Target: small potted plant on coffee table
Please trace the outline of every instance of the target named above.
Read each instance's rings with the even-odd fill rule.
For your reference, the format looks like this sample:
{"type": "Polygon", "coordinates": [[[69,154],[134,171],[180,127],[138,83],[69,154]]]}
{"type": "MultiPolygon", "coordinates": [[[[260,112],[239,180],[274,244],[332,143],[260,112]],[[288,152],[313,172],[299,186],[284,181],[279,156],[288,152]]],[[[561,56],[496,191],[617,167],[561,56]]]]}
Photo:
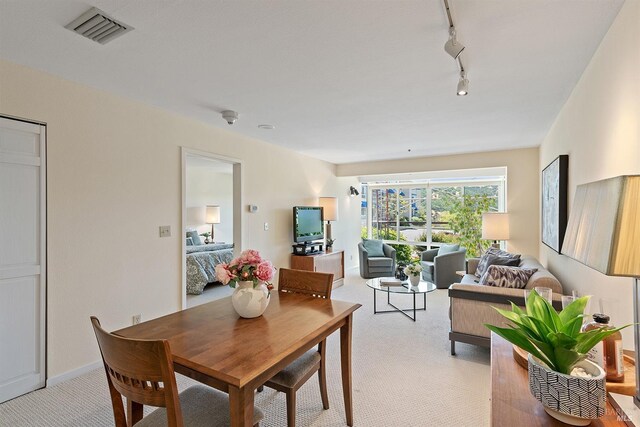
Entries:
{"type": "Polygon", "coordinates": [[[624,328],[598,329],[582,332],[583,313],[589,297],[578,298],[558,314],[550,303],[533,290],[527,298],[525,311],[512,303],[512,311],[495,309],[510,322],[509,328],[505,328],[486,324],[485,326],[508,341],[528,352],[528,369],[530,390],[534,397],[543,404],[545,411],[553,417],[568,424],[581,426],[590,424],[592,419],[604,416],[606,404],[605,373],[602,368],[586,359],[587,352],[606,337],[624,328]]]}
{"type": "Polygon", "coordinates": [[[420,277],[422,270],[422,266],[418,263],[412,263],[407,265],[404,269],[404,273],[407,275],[410,282],[412,286],[417,286],[420,281],[420,277]]]}

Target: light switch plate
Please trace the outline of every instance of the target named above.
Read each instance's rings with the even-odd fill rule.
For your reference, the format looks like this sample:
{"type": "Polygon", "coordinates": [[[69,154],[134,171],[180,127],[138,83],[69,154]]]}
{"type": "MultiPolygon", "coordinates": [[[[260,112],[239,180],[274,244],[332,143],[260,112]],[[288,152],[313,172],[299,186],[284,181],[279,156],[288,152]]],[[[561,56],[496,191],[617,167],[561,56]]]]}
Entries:
{"type": "Polygon", "coordinates": [[[162,237],[170,237],[171,235],[171,230],[170,226],[160,226],[159,229],[159,236],[162,237]]]}
{"type": "Polygon", "coordinates": [[[264,225],[264,231],[268,231],[269,230],[269,226],[268,222],[265,222],[264,225]]]}

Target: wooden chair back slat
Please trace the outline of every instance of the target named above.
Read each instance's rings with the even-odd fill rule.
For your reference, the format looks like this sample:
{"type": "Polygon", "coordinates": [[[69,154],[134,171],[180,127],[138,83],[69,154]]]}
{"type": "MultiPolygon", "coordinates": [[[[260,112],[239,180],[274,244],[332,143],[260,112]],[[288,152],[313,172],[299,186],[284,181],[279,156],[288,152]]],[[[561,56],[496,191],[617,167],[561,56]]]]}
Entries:
{"type": "MultiPolygon", "coordinates": [[[[158,407],[163,407],[167,408],[168,426],[173,427],[181,427],[183,423],[177,388],[169,344],[167,340],[137,340],[120,337],[109,333],[101,328],[99,320],[92,316],[91,320],[101,353],[108,381],[116,423],[116,427],[127,427],[122,400],[122,396],[126,397],[130,402],[158,407]]],[[[139,420],[130,420],[132,424],[139,420]]]]}
{"type": "Polygon", "coordinates": [[[281,268],[279,272],[278,290],[282,292],[289,292],[305,294],[327,299],[331,299],[331,294],[334,274],[281,268]]]}

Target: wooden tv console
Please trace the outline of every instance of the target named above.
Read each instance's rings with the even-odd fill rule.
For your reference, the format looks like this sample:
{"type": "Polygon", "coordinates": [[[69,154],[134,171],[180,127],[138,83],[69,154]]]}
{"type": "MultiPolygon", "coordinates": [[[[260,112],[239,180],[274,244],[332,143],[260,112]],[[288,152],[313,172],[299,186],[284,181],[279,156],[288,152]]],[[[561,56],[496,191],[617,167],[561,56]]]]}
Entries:
{"type": "Polygon", "coordinates": [[[314,271],[334,274],[334,280],[332,288],[334,289],[343,285],[344,281],[344,251],[334,251],[329,253],[325,252],[306,255],[291,255],[291,268],[301,270],[314,271]]]}

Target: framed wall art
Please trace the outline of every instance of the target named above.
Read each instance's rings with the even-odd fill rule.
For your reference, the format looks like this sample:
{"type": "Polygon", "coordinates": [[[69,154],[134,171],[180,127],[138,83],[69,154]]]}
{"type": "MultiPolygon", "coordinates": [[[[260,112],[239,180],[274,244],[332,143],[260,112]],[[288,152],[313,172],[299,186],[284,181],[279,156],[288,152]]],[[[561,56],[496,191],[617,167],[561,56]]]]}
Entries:
{"type": "Polygon", "coordinates": [[[568,163],[568,155],[560,155],[546,167],[542,170],[542,199],[541,226],[542,242],[560,254],[567,224],[567,213],[568,163]]]}

